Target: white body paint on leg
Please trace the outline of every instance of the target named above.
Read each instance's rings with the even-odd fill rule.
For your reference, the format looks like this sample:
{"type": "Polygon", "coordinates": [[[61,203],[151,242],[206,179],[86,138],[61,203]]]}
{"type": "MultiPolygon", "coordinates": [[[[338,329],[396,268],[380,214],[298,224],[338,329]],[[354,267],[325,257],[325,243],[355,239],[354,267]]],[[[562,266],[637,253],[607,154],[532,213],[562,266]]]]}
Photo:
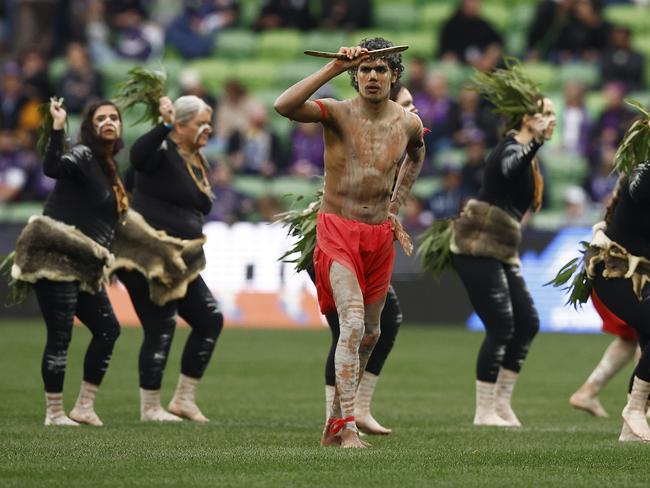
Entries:
{"type": "Polygon", "coordinates": [[[199,379],[180,374],[176,391],[168,407],[169,412],[177,416],[186,418],[198,422],[204,423],[209,422],[208,418],[204,416],[196,403],[196,388],[200,380],[199,379]]]}
{"type": "Polygon", "coordinates": [[[168,422],[178,422],[183,420],[181,418],[168,412],[162,408],[160,401],[160,390],[147,390],[140,387],[141,409],[140,421],[168,422]]]}
{"type": "Polygon", "coordinates": [[[103,426],[103,423],[96,413],[94,407],[98,386],[88,382],[82,381],[78,397],[74,408],[70,413],[70,418],[77,422],[95,426],[103,426]]]}
{"type": "Polygon", "coordinates": [[[646,417],[646,406],[650,392],[650,383],[643,380],[634,375],[632,390],[628,397],[628,401],[622,412],[622,417],[632,433],[637,436],[642,440],[646,442],[650,442],[650,429],[646,417]]]}
{"type": "Polygon", "coordinates": [[[66,415],[64,410],[62,393],[46,393],[46,415],[44,423],[45,426],[78,426],[79,424],[71,419],[66,415]]]}
{"type": "Polygon", "coordinates": [[[518,377],[518,373],[504,368],[500,368],[497,379],[495,394],[495,406],[497,415],[507,422],[510,426],[517,427],[521,427],[521,424],[514,412],[511,405],[511,400],[514,388],[518,377]]]}
{"type": "Polygon", "coordinates": [[[587,412],[597,417],[608,417],[607,413],[600,403],[598,396],[601,390],[634,356],[637,349],[637,342],[626,340],[617,336],[607,348],[600,361],[587,380],[570,398],[569,402],[573,407],[587,412]]]}
{"type": "MultiPolygon", "coordinates": [[[[360,371],[360,348],[365,329],[363,296],[356,277],[354,273],[339,263],[333,262],[330,269],[330,280],[334,301],[336,305],[340,323],[340,333],[335,354],[336,389],[342,418],[354,417],[354,404],[360,371]]],[[[348,422],[347,428],[356,429],[354,422],[348,422]]],[[[334,407],[334,413],[338,413],[334,407]]]]}
{"type": "Polygon", "coordinates": [[[335,386],[329,385],[325,385],[325,407],[326,415],[325,420],[329,419],[332,415],[332,405],[334,400],[335,394],[335,386]]]}
{"type": "Polygon", "coordinates": [[[503,420],[496,412],[496,383],[492,383],[476,380],[476,407],[474,421],[474,425],[489,426],[497,426],[506,427],[510,426],[507,421],[503,420]]]}

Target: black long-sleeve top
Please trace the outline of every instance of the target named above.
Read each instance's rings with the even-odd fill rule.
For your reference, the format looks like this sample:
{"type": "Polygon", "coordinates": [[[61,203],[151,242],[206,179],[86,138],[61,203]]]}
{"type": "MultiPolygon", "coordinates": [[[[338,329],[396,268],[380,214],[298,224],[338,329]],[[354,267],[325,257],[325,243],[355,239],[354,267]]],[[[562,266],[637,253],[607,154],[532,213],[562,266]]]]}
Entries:
{"type": "Polygon", "coordinates": [[[535,186],[535,182],[531,163],[541,144],[534,140],[524,145],[520,144],[510,135],[501,140],[487,158],[484,173],[482,187],[477,198],[503,209],[514,218],[520,221],[533,202],[535,186]]]}
{"type": "MultiPolygon", "coordinates": [[[[201,238],[204,218],[211,211],[212,199],[199,189],[189,173],[185,163],[174,142],[168,137],[170,130],[160,123],[138,139],[132,147],[130,155],[131,164],[135,170],[135,183],[131,202],[132,208],[142,214],[149,224],[157,229],[166,231],[170,235],[185,239],[201,238]]],[[[193,168],[197,179],[201,178],[199,171],[193,168]]]]}
{"type": "Polygon", "coordinates": [[[637,256],[642,256],[650,259],[650,161],[646,161],[636,166],[630,176],[622,181],[618,193],[618,199],[612,216],[607,225],[606,233],[609,238],[621,245],[630,253],[637,256]]]}
{"type": "Polygon", "coordinates": [[[67,153],[63,154],[63,130],[53,130],[46,149],[43,165],[45,175],[56,179],[56,183],[46,202],[43,214],[56,220],[73,226],[102,246],[109,247],[112,242],[118,219],[115,195],[109,178],[89,147],[80,144],[75,146],[67,153]]]}

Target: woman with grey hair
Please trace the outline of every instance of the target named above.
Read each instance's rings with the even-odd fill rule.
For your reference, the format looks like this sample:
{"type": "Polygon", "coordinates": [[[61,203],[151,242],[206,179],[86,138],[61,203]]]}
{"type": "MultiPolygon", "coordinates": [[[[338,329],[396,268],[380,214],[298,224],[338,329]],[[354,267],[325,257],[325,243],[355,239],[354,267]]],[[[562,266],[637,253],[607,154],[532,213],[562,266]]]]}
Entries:
{"type": "Polygon", "coordinates": [[[167,96],[159,99],[161,122],[135,142],[131,150],[130,159],[135,172],[135,180],[132,198],[132,208],[141,214],[150,226],[175,238],[198,243],[198,257],[184,273],[186,290],[180,298],[156,299],[152,283],[136,269],[118,271],[118,277],[126,286],[144,331],[144,338],[139,357],[139,373],[142,421],[179,421],[182,417],[201,422],[208,421],[197,406],[195,399],[196,387],[206,368],[223,325],[223,316],[215,299],[199,274],[205,265],[205,258],[201,247],[205,239],[202,233],[204,217],[211,209],[213,197],[207,175],[207,162],[200,150],[206,143],[212,131],[210,123],[213,110],[197,96],[182,96],[173,103],[167,96]],[[160,404],[161,382],[176,324],[177,313],[193,328],[185,345],[181,363],[181,372],[176,391],[166,411],[160,404]]]}

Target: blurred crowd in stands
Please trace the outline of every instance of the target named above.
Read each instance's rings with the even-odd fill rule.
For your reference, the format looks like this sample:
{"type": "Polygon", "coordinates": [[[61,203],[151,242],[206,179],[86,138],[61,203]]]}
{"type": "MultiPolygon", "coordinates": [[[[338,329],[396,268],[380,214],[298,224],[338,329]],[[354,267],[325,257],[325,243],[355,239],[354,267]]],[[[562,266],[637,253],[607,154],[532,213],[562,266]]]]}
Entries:
{"type": "MultiPolygon", "coordinates": [[[[373,21],[380,8],[392,8],[385,0],[0,0],[0,203],[45,200],[53,183],[42,175],[34,141],[40,121],[38,106],[54,95],[63,97],[70,117],[78,116],[89,100],[111,96],[103,68],[121,62],[166,65],[167,59],[178,59],[174,95],[197,94],[214,108],[215,137],[207,149],[212,165],[211,176],[217,198],[210,218],[223,221],[268,220],[288,202],[280,198],[281,191],[264,192],[265,185],[279,178],[311,181],[323,172],[323,135],[319,124],[295,124],[284,135],[276,132],[268,100],[263,100],[238,77],[225,75],[218,91],[210,89],[205,74],[184,65],[186,61],[216,57],[221,35],[234,29],[250,31],[250,37],[275,29],[355,33],[381,28],[373,21]],[[238,181],[260,181],[259,191],[249,192],[238,181]]],[[[622,100],[631,93],[648,101],[645,56],[637,50],[632,27],[607,21],[607,10],[630,2],[640,17],[650,17],[647,1],[628,2],[587,0],[498,1],[460,0],[428,35],[435,41],[431,59],[409,55],[403,82],[410,90],[425,126],[432,131],[426,136],[427,160],[420,189],[405,208],[404,222],[412,230],[423,228],[435,218],[454,216],[463,200],[478,193],[485,155],[501,136],[501,124],[483,100],[463,82],[459,87],[443,67],[457,66],[488,70],[500,64],[504,55],[516,55],[532,65],[553,65],[552,77],[565,66],[597,66],[598,78],[589,83],[579,77],[564,79],[559,91],[553,94],[558,106],[558,129],[553,143],[540,155],[547,178],[546,208],[562,212],[557,224],[586,226],[596,220],[617,179],[612,170],[614,150],[635,116],[622,100]],[[507,33],[481,14],[486,4],[500,4],[508,8],[524,2],[529,8],[523,44],[517,53],[508,48],[507,33]]],[[[432,1],[407,1],[415,15],[432,1]]],[[[148,128],[125,126],[132,140],[148,128]]],[[[325,85],[318,96],[337,96],[337,91],[325,85]]],[[[285,86],[271,87],[279,93],[285,86]]],[[[404,2],[393,0],[398,8],[404,2]]]]}

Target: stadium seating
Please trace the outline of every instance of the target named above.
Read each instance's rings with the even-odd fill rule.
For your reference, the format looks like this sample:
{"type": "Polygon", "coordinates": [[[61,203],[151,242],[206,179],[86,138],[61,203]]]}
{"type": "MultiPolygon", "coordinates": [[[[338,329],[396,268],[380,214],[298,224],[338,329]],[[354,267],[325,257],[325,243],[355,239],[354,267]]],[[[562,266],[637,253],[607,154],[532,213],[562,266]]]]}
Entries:
{"type": "MultiPolygon", "coordinates": [[[[216,39],[213,57],[189,61],[182,60],[172,49],[166,49],[163,63],[150,63],[149,67],[159,68],[162,64],[169,75],[169,90],[171,97],[178,94],[178,75],[184,66],[197,69],[211,93],[220,94],[226,81],[237,78],[246,86],[270,109],[275,98],[283,89],[324,65],[325,60],[305,57],[301,51],[308,49],[336,51],[341,45],[352,45],[365,37],[385,36],[397,44],[408,44],[411,48],[404,53],[405,64],[415,56],[426,60],[429,69],[444,73],[448,77],[450,93],[454,96],[470,78],[473,70],[463,66],[435,61],[439,30],[456,8],[456,2],[444,0],[373,0],[375,28],[353,32],[316,30],[307,32],[283,30],[255,33],[249,29],[259,14],[261,0],[240,0],[241,14],[237,27],[220,32],[216,39]]],[[[482,14],[503,34],[507,53],[518,55],[524,52],[528,27],[535,13],[537,0],[482,0],[482,14]]],[[[551,202],[550,217],[536,216],[534,221],[554,223],[561,208],[564,189],[570,184],[582,184],[587,168],[587,161],[561,153],[557,139],[548,144],[543,156],[551,202]]],[[[551,97],[561,110],[563,85],[569,80],[579,80],[591,89],[598,86],[599,76],[597,64],[575,63],[559,67],[543,62],[525,63],[525,69],[551,97]]],[[[613,5],[605,8],[605,16],[611,22],[628,26],[632,30],[634,47],[650,58],[650,14],[634,5],[613,5]]],[[[284,177],[271,181],[249,176],[237,176],[235,183],[239,190],[252,196],[310,193],[318,183],[311,180],[284,177]]],[[[104,77],[105,92],[110,98],[114,95],[116,86],[135,62],[117,61],[99,67],[104,77]]],[[[270,125],[288,149],[293,123],[271,111],[269,117],[270,125]]],[[[344,98],[356,95],[348,76],[344,73],[328,84],[335,97],[344,98]]],[[[463,164],[464,156],[462,150],[452,149],[438,153],[432,164],[436,167],[463,164]]],[[[441,185],[437,177],[425,177],[417,182],[413,193],[426,199],[441,185]]],[[[131,127],[138,116],[137,112],[124,115],[126,145],[147,129],[146,125],[131,127]]],[[[600,92],[593,90],[586,94],[586,104],[589,112],[593,118],[603,109],[604,101],[600,92]]],[[[65,71],[66,63],[61,57],[52,61],[48,70],[55,85],[65,71]]],[[[79,117],[70,116],[70,133],[75,134],[80,122],[79,117]]],[[[645,91],[629,95],[650,104],[650,96],[645,91]]],[[[210,148],[210,154],[218,156],[221,149],[210,148]]],[[[650,61],[647,65],[647,79],[650,79],[650,61]]],[[[166,3],[172,8],[177,3],[170,0],[166,3]]],[[[14,215],[21,215],[18,208],[14,215]]]]}

